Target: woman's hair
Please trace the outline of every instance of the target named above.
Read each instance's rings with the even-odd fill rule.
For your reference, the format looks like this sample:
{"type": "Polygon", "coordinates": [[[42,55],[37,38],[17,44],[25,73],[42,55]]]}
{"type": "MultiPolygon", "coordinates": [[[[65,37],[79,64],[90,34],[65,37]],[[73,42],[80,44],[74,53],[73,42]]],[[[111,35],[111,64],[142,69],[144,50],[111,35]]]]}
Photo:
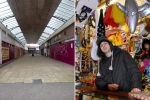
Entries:
{"type": "Polygon", "coordinates": [[[105,37],[101,36],[103,37],[98,37],[97,40],[97,44],[98,46],[97,51],[97,55],[101,58],[102,58],[106,57],[104,53],[102,51],[100,47],[100,44],[105,41],[106,42],[108,42],[110,46],[111,52],[113,48],[113,47],[112,43],[105,37]]]}
{"type": "Polygon", "coordinates": [[[145,44],[146,44],[150,45],[150,40],[148,39],[143,39],[142,45],[142,49],[146,51],[145,44]]]}
{"type": "Polygon", "coordinates": [[[146,44],[150,45],[150,40],[146,39],[144,39],[142,43],[142,48],[144,51],[142,52],[148,52],[146,53],[141,54],[141,59],[144,60],[145,58],[150,59],[150,47],[148,51],[146,50],[145,45],[146,44]]]}

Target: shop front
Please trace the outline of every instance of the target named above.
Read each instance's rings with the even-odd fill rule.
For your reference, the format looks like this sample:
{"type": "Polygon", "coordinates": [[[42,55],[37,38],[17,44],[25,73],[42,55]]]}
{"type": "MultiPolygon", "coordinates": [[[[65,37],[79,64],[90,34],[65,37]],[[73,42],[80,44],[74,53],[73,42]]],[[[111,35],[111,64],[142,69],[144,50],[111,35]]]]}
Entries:
{"type": "Polygon", "coordinates": [[[3,64],[7,62],[15,59],[23,55],[24,55],[24,50],[22,48],[18,47],[6,42],[2,41],[2,64],[3,64]]]}
{"type": "Polygon", "coordinates": [[[62,43],[58,43],[54,45],[50,46],[50,53],[51,57],[55,59],[69,64],[74,65],[74,40],[65,42],[62,43]]]}

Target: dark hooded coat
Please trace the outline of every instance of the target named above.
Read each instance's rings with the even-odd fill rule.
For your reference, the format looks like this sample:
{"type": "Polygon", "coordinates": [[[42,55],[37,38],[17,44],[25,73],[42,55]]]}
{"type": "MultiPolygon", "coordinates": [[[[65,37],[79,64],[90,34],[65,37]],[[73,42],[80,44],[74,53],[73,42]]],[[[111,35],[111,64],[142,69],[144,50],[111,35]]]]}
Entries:
{"type": "Polygon", "coordinates": [[[99,89],[107,90],[107,88],[108,84],[112,84],[114,83],[119,85],[119,91],[131,91],[131,89],[136,88],[142,89],[141,88],[141,74],[135,62],[128,52],[120,49],[120,48],[117,47],[112,45],[111,42],[105,39],[99,39],[97,45],[98,43],[98,51],[97,53],[100,58],[101,58],[100,65],[99,69],[101,76],[97,76],[96,79],[96,87],[99,89]],[[112,64],[113,70],[109,70],[109,66],[111,65],[111,57],[106,57],[102,52],[99,47],[101,42],[104,42],[102,41],[107,41],[110,45],[113,52],[113,60],[112,64]]]}

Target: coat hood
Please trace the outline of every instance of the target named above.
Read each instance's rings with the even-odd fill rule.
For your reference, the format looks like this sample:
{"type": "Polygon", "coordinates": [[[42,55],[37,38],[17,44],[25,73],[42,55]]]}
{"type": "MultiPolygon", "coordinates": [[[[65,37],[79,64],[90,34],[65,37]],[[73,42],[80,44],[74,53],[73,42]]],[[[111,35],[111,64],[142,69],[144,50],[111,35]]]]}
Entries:
{"type": "Polygon", "coordinates": [[[97,44],[98,48],[97,51],[97,55],[101,58],[105,57],[105,54],[101,51],[100,44],[105,41],[106,42],[108,42],[110,46],[110,47],[112,51],[113,45],[112,44],[106,37],[102,36],[100,37],[98,37],[97,40],[97,44]]]}
{"type": "Polygon", "coordinates": [[[106,37],[102,36],[103,37],[98,37],[97,39],[97,43],[98,47],[97,54],[100,58],[105,58],[106,57],[105,54],[101,51],[100,44],[105,41],[106,42],[108,42],[110,46],[111,50],[112,52],[113,50],[113,54],[116,55],[121,49],[115,46],[112,46],[114,45],[110,42],[112,41],[109,41],[106,37]]]}

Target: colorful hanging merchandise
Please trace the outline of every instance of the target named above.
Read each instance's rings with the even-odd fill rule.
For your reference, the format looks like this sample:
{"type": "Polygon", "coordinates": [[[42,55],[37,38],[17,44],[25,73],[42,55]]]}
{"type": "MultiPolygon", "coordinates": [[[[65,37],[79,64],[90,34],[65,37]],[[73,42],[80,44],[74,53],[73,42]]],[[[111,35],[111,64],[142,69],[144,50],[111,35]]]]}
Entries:
{"type": "Polygon", "coordinates": [[[142,53],[140,54],[140,58],[139,62],[140,66],[140,71],[144,74],[143,77],[145,76],[146,77],[150,77],[150,40],[146,39],[144,39],[142,43],[142,53]]]}
{"type": "Polygon", "coordinates": [[[76,31],[75,36],[75,45],[77,49],[79,47],[78,38],[78,33],[76,31]]]}
{"type": "Polygon", "coordinates": [[[108,34],[107,37],[112,43],[114,45],[119,46],[123,44],[127,44],[127,37],[126,33],[123,33],[120,31],[117,32],[112,34],[108,34]]]}
{"type": "Polygon", "coordinates": [[[144,62],[145,59],[150,59],[150,40],[148,39],[144,39],[142,43],[142,48],[143,50],[141,54],[141,58],[144,62]]]}
{"type": "Polygon", "coordinates": [[[125,0],[125,6],[124,6],[119,3],[117,3],[117,6],[125,13],[128,18],[128,22],[130,31],[132,34],[135,32],[136,27],[138,23],[139,15],[143,18],[144,17],[150,15],[150,4],[149,0],[143,0],[146,2],[142,5],[138,6],[137,4],[137,0],[125,0]]]}
{"type": "Polygon", "coordinates": [[[95,21],[95,15],[94,17],[95,11],[93,14],[89,16],[88,21],[89,26],[92,26],[90,27],[95,28],[95,24],[96,26],[95,21]]]}
{"type": "Polygon", "coordinates": [[[99,59],[99,57],[97,55],[97,49],[98,47],[96,43],[97,40],[95,36],[93,36],[92,40],[92,44],[91,57],[93,60],[98,61],[99,59]]]}
{"type": "Polygon", "coordinates": [[[100,13],[99,21],[98,25],[97,36],[100,37],[103,35],[104,37],[105,35],[105,26],[103,20],[103,10],[101,8],[100,13]]]}
{"type": "Polygon", "coordinates": [[[150,32],[150,18],[146,18],[145,20],[146,24],[145,29],[149,34],[150,32]]]}
{"type": "Polygon", "coordinates": [[[145,75],[146,77],[150,77],[150,63],[146,66],[145,71],[145,75]]]}
{"type": "Polygon", "coordinates": [[[125,18],[125,16],[123,12],[118,8],[116,4],[113,4],[112,9],[112,16],[114,20],[114,22],[121,25],[122,26],[126,23],[125,18]],[[117,15],[118,15],[118,16],[117,17],[117,15]]]}
{"type": "MultiPolygon", "coordinates": [[[[115,27],[119,27],[119,24],[115,23],[114,20],[113,16],[112,15],[112,9],[113,5],[109,5],[111,6],[107,7],[105,14],[104,22],[106,26],[111,25],[109,26],[115,27]]],[[[118,14],[117,13],[117,15],[118,15],[118,14]]]]}
{"type": "Polygon", "coordinates": [[[81,47],[78,49],[82,52],[84,52],[86,47],[86,42],[85,37],[83,37],[81,43],[81,47]]]}
{"type": "Polygon", "coordinates": [[[104,21],[104,24],[105,22],[106,26],[110,26],[109,25],[113,27],[114,28],[119,28],[121,25],[121,29],[126,32],[129,32],[129,29],[127,23],[126,25],[126,21],[125,14],[120,10],[116,4],[113,4],[109,6],[106,10],[104,21]]]}
{"type": "Polygon", "coordinates": [[[150,35],[150,18],[146,18],[145,21],[146,24],[142,33],[143,38],[144,37],[148,37],[149,39],[150,35]]]}

